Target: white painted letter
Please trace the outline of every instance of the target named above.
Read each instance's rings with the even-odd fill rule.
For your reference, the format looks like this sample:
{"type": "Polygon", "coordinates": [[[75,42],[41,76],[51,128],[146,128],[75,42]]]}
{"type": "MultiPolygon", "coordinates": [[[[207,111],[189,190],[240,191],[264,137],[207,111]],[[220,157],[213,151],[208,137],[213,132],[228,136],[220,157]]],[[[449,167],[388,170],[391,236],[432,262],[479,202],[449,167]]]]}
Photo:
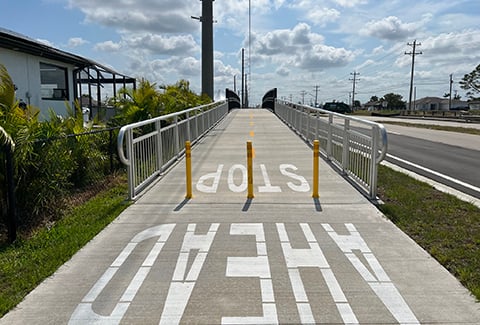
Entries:
{"type": "Polygon", "coordinates": [[[357,324],[358,321],[346,298],[317,241],[308,224],[304,223],[300,224],[306,239],[310,248],[304,249],[294,249],[291,244],[284,223],[277,223],[276,225],[287,266],[291,284],[302,324],[309,324],[316,323],[311,308],[299,270],[300,267],[314,267],[319,268],[328,287],[331,295],[344,322],[350,324],[357,324]]]}
{"type": "Polygon", "coordinates": [[[196,185],[197,190],[206,193],[216,193],[219,183],[222,171],[224,164],[219,164],[221,165],[218,165],[217,171],[213,173],[211,173],[201,176],[196,185]],[[212,185],[206,185],[204,184],[207,179],[213,179],[212,185]]]}
{"type": "Polygon", "coordinates": [[[323,227],[355,268],[368,284],[394,317],[401,324],[420,324],[411,310],[390,279],[353,224],[344,224],[351,235],[338,235],[329,224],[322,224],[323,227]],[[364,264],[361,259],[356,256],[353,250],[359,251],[363,256],[368,265],[364,264]]]}
{"type": "Polygon", "coordinates": [[[190,297],[206,258],[219,226],[220,224],[216,223],[211,225],[207,235],[195,235],[196,224],[189,224],[184,239],[181,250],[172,279],[162,314],[160,324],[179,324],[190,297]],[[193,262],[187,271],[189,256],[192,251],[197,252],[193,262]]]}
{"type": "Polygon", "coordinates": [[[239,193],[240,192],[244,192],[247,188],[248,185],[247,180],[247,170],[245,166],[240,164],[235,164],[229,169],[228,178],[228,183],[229,189],[233,192],[239,193]],[[234,173],[236,169],[240,170],[242,174],[242,180],[241,184],[237,186],[234,181],[234,173]]]}
{"type": "Polygon", "coordinates": [[[259,277],[260,283],[263,312],[263,316],[227,317],[222,317],[222,324],[278,324],[278,321],[272,282],[264,235],[263,224],[231,224],[230,235],[254,235],[256,239],[257,251],[257,256],[243,257],[227,257],[226,277],[259,277]]]}
{"type": "Polygon", "coordinates": [[[299,168],[291,164],[281,164],[279,167],[282,174],[293,179],[300,181],[300,185],[297,185],[291,182],[287,183],[288,187],[297,192],[306,192],[310,191],[310,187],[306,179],[302,176],[296,174],[289,171],[287,171],[287,169],[291,169],[295,171],[299,168]]]}
{"type": "Polygon", "coordinates": [[[74,311],[70,319],[69,324],[93,324],[97,323],[108,324],[119,324],[144,281],[165,243],[168,239],[176,224],[166,224],[149,228],[137,234],[126,246],[111,265],[94,285],[74,311]],[[125,262],[140,242],[158,236],[159,238],[132,280],[124,292],[121,298],[110,315],[106,316],[99,315],[93,310],[92,305],[114,276],[119,269],[125,262]]]}
{"type": "Polygon", "coordinates": [[[262,174],[264,180],[265,186],[259,186],[258,188],[259,192],[270,192],[268,193],[277,192],[281,192],[281,188],[278,186],[272,186],[268,175],[267,170],[264,164],[260,164],[260,166],[262,174]]]}

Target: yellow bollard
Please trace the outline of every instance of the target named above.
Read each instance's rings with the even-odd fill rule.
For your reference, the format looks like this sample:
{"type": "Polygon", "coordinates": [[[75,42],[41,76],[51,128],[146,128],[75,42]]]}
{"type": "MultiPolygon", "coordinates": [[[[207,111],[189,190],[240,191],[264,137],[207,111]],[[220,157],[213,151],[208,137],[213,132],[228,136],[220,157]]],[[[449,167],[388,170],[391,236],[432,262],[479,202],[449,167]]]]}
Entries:
{"type": "Polygon", "coordinates": [[[252,143],[251,141],[247,141],[247,171],[248,187],[248,191],[247,198],[250,199],[254,198],[253,183],[253,154],[252,143]]]}
{"type": "Polygon", "coordinates": [[[313,149],[313,190],[312,197],[315,198],[319,198],[319,140],[314,140],[313,149]]]}
{"type": "Polygon", "coordinates": [[[192,185],[191,164],[191,146],[190,141],[186,141],[185,146],[185,153],[186,161],[185,159],[186,167],[186,194],[185,198],[190,200],[193,196],[192,195],[192,185]]]}

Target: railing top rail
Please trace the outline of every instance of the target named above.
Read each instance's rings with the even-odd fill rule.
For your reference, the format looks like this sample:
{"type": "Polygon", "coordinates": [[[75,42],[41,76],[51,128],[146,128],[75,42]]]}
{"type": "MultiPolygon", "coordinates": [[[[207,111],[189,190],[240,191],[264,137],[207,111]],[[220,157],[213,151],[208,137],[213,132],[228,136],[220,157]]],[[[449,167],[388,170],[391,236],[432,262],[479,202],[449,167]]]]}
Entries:
{"type": "Polygon", "coordinates": [[[169,119],[173,117],[178,116],[195,111],[201,110],[208,107],[213,106],[218,106],[227,102],[224,100],[222,101],[216,102],[203,105],[187,109],[182,111],[160,116],[150,119],[134,123],[129,124],[122,127],[122,129],[133,128],[141,127],[142,126],[157,122],[158,121],[169,119]]]}
{"type": "Polygon", "coordinates": [[[178,112],[173,113],[134,123],[128,124],[122,127],[119,132],[118,137],[117,146],[117,150],[119,154],[119,158],[122,163],[127,166],[130,165],[130,161],[126,157],[123,149],[125,134],[127,130],[136,128],[150,124],[155,123],[159,121],[165,120],[188,113],[195,111],[199,111],[212,106],[216,107],[226,103],[226,99],[221,101],[215,102],[195,107],[178,112]]]}
{"type": "Polygon", "coordinates": [[[326,110],[319,108],[312,107],[307,105],[297,104],[292,102],[276,99],[279,103],[284,105],[294,107],[292,106],[308,109],[311,111],[316,111],[346,120],[353,121],[362,124],[367,125],[378,130],[381,138],[380,155],[376,159],[376,163],[380,163],[386,157],[388,146],[388,142],[387,133],[386,129],[383,124],[372,121],[366,120],[356,117],[342,114],[326,110]]]}

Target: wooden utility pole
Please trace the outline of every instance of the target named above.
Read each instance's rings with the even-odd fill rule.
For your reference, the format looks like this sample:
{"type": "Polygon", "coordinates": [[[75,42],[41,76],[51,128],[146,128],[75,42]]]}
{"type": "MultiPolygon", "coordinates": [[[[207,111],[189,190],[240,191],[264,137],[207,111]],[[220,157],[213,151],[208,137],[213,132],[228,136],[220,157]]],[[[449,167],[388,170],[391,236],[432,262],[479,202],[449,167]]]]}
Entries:
{"type": "Polygon", "coordinates": [[[358,81],[357,76],[361,74],[359,72],[358,74],[355,70],[353,74],[352,72],[351,75],[353,75],[353,79],[349,79],[353,81],[352,99],[352,111],[354,110],[355,100],[355,95],[356,81],[358,81]]]}
{"type": "Polygon", "coordinates": [[[409,110],[411,110],[412,103],[413,83],[414,75],[414,71],[415,55],[424,54],[421,52],[416,52],[416,46],[420,46],[422,44],[417,42],[415,39],[413,43],[407,43],[408,46],[412,46],[413,50],[410,52],[405,52],[405,55],[410,55],[412,56],[411,73],[410,87],[409,98],[409,110]]]}
{"type": "Polygon", "coordinates": [[[453,74],[450,74],[449,91],[449,110],[451,110],[452,106],[452,92],[453,78],[453,74]]]}

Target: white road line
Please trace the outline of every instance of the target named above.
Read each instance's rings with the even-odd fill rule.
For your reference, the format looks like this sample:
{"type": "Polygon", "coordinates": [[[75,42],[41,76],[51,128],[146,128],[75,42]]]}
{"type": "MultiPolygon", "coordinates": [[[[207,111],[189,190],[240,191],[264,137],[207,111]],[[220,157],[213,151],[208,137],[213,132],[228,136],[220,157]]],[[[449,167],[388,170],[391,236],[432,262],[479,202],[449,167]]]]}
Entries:
{"type": "Polygon", "coordinates": [[[411,162],[392,155],[387,153],[387,157],[391,158],[408,165],[413,167],[427,172],[431,174],[439,177],[459,185],[470,189],[480,193],[480,188],[476,187],[472,185],[456,179],[446,175],[440,173],[430,169],[416,164],[411,162]]]}

